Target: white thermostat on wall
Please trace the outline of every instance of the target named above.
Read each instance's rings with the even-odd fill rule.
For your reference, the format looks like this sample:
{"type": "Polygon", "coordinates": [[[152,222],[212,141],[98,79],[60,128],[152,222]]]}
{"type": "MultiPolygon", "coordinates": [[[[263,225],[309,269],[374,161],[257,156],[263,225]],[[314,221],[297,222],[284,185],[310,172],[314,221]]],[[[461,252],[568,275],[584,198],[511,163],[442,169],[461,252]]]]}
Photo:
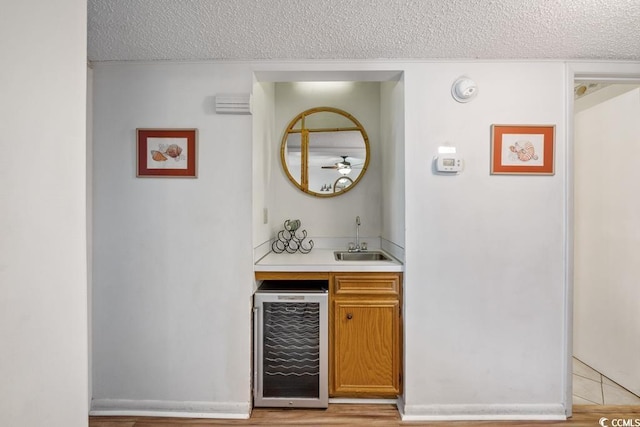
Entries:
{"type": "Polygon", "coordinates": [[[457,173],[462,171],[463,165],[463,161],[456,151],[456,147],[446,146],[441,146],[438,151],[438,155],[434,159],[435,171],[439,173],[457,173]]]}

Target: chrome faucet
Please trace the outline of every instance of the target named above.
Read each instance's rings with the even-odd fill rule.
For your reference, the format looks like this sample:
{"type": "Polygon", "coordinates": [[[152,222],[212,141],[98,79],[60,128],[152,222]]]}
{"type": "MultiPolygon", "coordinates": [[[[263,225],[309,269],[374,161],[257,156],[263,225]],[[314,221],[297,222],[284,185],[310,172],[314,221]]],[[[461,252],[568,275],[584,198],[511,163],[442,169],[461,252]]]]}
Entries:
{"type": "Polygon", "coordinates": [[[359,233],[359,229],[361,224],[360,216],[356,216],[356,234],[355,245],[353,242],[349,243],[349,249],[348,247],[349,252],[358,252],[366,250],[366,243],[360,243],[359,233]]]}

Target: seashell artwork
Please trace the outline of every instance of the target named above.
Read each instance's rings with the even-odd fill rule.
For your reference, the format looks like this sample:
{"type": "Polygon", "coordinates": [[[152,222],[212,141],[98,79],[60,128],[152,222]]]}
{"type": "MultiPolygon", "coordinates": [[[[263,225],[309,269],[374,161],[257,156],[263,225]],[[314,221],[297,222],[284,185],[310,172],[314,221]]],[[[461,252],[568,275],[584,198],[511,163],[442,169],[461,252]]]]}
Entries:
{"type": "Polygon", "coordinates": [[[152,158],[153,160],[158,161],[165,161],[169,159],[161,152],[156,150],[155,150],[151,150],[152,158]]]}
{"type": "Polygon", "coordinates": [[[152,159],[159,162],[163,162],[168,160],[168,156],[172,158],[177,161],[182,159],[181,153],[182,155],[183,150],[178,144],[173,144],[166,146],[160,143],[159,150],[151,150],[152,159]]]}
{"type": "Polygon", "coordinates": [[[165,154],[175,159],[177,159],[180,155],[182,153],[182,149],[179,145],[175,144],[172,144],[167,147],[165,154]]]}
{"type": "Polygon", "coordinates": [[[164,144],[159,144],[158,150],[150,150],[152,155],[152,159],[159,162],[163,162],[168,160],[168,156],[174,159],[176,162],[184,159],[184,156],[182,155],[183,149],[177,144],[166,145],[164,144]]]}
{"type": "Polygon", "coordinates": [[[137,177],[144,177],[148,176],[185,177],[196,178],[196,151],[197,129],[137,129],[137,177]]]}
{"type": "Polygon", "coordinates": [[[492,175],[497,174],[548,175],[554,175],[554,151],[555,125],[492,125],[490,170],[492,175]]]}
{"type": "Polygon", "coordinates": [[[513,145],[509,146],[509,150],[517,155],[518,159],[521,161],[526,162],[532,159],[534,160],[538,160],[538,156],[535,154],[535,150],[533,144],[528,141],[518,141],[513,145]]]}

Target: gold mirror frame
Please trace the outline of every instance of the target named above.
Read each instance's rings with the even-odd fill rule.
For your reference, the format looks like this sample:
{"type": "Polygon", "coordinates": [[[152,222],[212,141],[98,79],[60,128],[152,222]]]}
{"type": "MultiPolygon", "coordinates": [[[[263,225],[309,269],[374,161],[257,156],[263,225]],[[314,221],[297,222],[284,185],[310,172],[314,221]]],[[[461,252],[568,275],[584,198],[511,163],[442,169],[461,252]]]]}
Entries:
{"type": "MultiPolygon", "coordinates": [[[[316,197],[333,197],[344,194],[353,188],[361,180],[365,173],[370,161],[370,149],[368,136],[364,128],[358,120],[346,111],[331,107],[317,107],[303,111],[291,120],[284,133],[282,140],[280,154],[282,167],[289,180],[298,188],[302,191],[316,197]],[[322,192],[315,191],[309,188],[309,163],[310,159],[309,144],[309,135],[314,133],[341,132],[353,132],[358,130],[362,137],[365,153],[365,158],[360,172],[355,179],[348,178],[353,182],[345,188],[336,192],[335,188],[331,189],[326,189],[322,192]],[[351,121],[354,126],[346,126],[309,128],[306,126],[307,118],[312,115],[325,112],[337,114],[351,121]],[[300,174],[300,181],[295,178],[289,169],[287,159],[287,144],[291,134],[300,134],[301,167],[300,174]]],[[[337,152],[332,157],[343,157],[344,152],[340,152],[338,147],[337,152]]],[[[346,177],[346,175],[339,175],[337,181],[342,177],[346,177]]],[[[336,167],[339,163],[335,163],[336,167]]]]}

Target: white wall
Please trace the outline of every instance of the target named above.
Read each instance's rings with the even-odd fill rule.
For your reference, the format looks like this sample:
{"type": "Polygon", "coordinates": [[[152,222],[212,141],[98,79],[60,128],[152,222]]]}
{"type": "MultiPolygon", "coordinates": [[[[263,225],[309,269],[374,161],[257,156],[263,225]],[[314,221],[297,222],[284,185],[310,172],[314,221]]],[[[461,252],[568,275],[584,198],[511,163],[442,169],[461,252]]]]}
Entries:
{"type": "Polygon", "coordinates": [[[0,145],[3,154],[0,175],[0,307],[0,426],[87,426],[87,328],[86,211],[85,177],[86,165],[86,17],[87,5],[85,0],[64,0],[53,2],[43,0],[31,2],[3,2],[0,18],[0,50],[3,64],[0,69],[0,145]]]}
{"type": "Polygon", "coordinates": [[[563,65],[559,63],[500,63],[448,63],[412,64],[405,68],[406,159],[405,390],[405,414],[418,417],[457,416],[482,417],[536,414],[562,416],[564,366],[563,332],[564,324],[564,222],[566,132],[564,102],[566,90],[563,65]],[[490,176],[490,124],[556,124],[555,176],[490,176]],[[465,171],[457,177],[432,175],[430,163],[439,146],[447,141],[456,146],[465,161],[465,171]],[[467,104],[460,104],[451,99],[450,88],[453,81],[462,74],[472,77],[479,86],[478,98],[467,104]]]}
{"type": "MultiPolygon", "coordinates": [[[[95,69],[94,366],[94,398],[123,400],[98,402],[110,407],[139,406],[142,399],[155,401],[156,409],[186,401],[205,401],[210,413],[222,412],[230,401],[239,414],[249,402],[250,336],[249,314],[252,278],[252,240],[264,235],[264,229],[253,235],[246,225],[252,223],[251,174],[237,174],[237,159],[251,160],[252,118],[213,115],[207,98],[217,92],[250,92],[254,70],[312,72],[318,81],[322,73],[349,70],[361,73],[404,70],[403,80],[394,88],[383,86],[380,97],[405,110],[389,120],[404,126],[381,126],[380,134],[393,135],[395,156],[402,154],[400,132],[404,131],[404,161],[405,185],[404,205],[390,215],[406,217],[405,326],[405,392],[402,407],[407,417],[563,417],[565,369],[564,226],[566,157],[565,64],[558,62],[477,62],[275,63],[251,64],[156,64],[100,65],[95,69]],[[134,128],[141,126],[199,127],[200,131],[200,177],[196,180],[134,179],[134,128]],[[495,123],[556,124],[555,176],[489,176],[490,126],[495,123]],[[439,145],[447,141],[457,146],[467,165],[460,176],[436,176],[431,173],[431,160],[439,145]],[[469,104],[458,104],[450,97],[451,82],[464,73],[478,81],[479,97],[469,104]]],[[[348,197],[361,186],[343,196],[317,202],[351,201],[345,228],[336,228],[337,235],[352,232],[352,219],[361,205],[348,197]]],[[[404,232],[395,220],[385,232],[382,216],[375,231],[401,241],[404,232]]],[[[316,200],[293,190],[308,210],[316,200]]],[[[305,211],[292,211],[312,233],[305,211]]],[[[265,85],[262,106],[268,109],[270,93],[265,85]]],[[[372,188],[372,197],[382,197],[388,190],[372,188]]],[[[262,172],[275,181],[277,170],[262,172]]],[[[263,186],[253,181],[254,190],[263,186]]]]}
{"type": "Polygon", "coordinates": [[[92,267],[93,255],[93,226],[92,222],[93,216],[93,126],[93,72],[91,68],[87,68],[87,102],[86,157],[87,165],[86,176],[87,198],[86,202],[87,212],[86,216],[87,226],[87,322],[88,344],[88,370],[89,374],[88,383],[88,400],[87,404],[90,408],[92,396],[92,377],[91,372],[93,372],[92,359],[93,354],[91,350],[92,346],[92,288],[92,279],[93,271],[92,267]]]}
{"type": "Polygon", "coordinates": [[[404,99],[404,80],[400,79],[381,83],[380,121],[381,135],[380,149],[381,153],[382,184],[382,238],[392,243],[394,247],[404,248],[405,242],[405,155],[404,151],[405,141],[404,134],[405,122],[404,99]]]}
{"type": "Polygon", "coordinates": [[[278,153],[274,148],[276,144],[275,117],[275,83],[254,81],[252,97],[253,125],[253,167],[252,171],[253,181],[253,246],[257,247],[273,238],[272,228],[269,223],[270,217],[269,207],[272,206],[273,192],[272,178],[274,173],[274,159],[278,153]]]}
{"type": "Polygon", "coordinates": [[[242,64],[169,64],[97,64],[94,69],[94,162],[93,365],[93,410],[99,414],[128,409],[212,414],[218,416],[247,416],[250,407],[252,252],[252,173],[252,120],[250,115],[217,115],[213,97],[218,93],[251,93],[251,72],[242,64]],[[198,179],[136,178],[136,131],[140,128],[198,128],[198,179]]]}
{"type": "MultiPolygon", "coordinates": [[[[640,234],[637,223],[640,213],[640,201],[637,196],[637,183],[640,179],[640,173],[633,159],[640,154],[640,88],[624,94],[580,112],[575,117],[575,241],[574,356],[635,393],[640,395],[640,366],[637,361],[640,350],[640,312],[637,304],[640,299],[640,290],[637,279],[640,273],[637,255],[640,250],[640,234]]],[[[616,87],[601,89],[601,94],[616,87]]]]}

